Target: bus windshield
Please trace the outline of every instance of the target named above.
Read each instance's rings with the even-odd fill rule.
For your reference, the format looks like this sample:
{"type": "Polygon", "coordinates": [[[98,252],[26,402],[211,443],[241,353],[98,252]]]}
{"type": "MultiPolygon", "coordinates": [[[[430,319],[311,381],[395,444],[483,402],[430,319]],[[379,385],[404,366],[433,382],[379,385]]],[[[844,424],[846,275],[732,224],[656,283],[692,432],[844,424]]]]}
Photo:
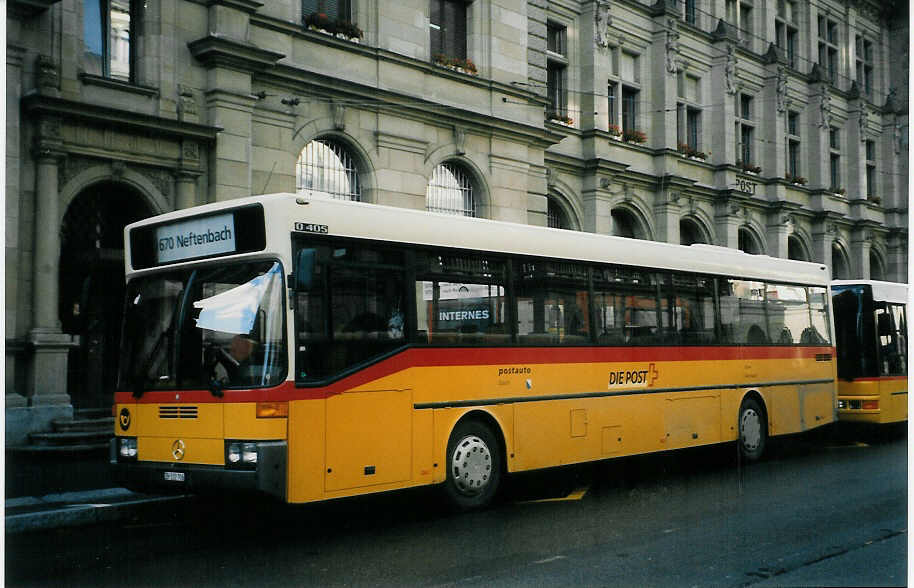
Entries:
{"type": "Polygon", "coordinates": [[[221,388],[251,388],[277,385],[285,379],[287,368],[282,266],[276,261],[254,261],[180,270],[139,277],[128,283],[118,386],[139,396],[145,390],[181,389],[209,389],[221,394],[221,388]]]}

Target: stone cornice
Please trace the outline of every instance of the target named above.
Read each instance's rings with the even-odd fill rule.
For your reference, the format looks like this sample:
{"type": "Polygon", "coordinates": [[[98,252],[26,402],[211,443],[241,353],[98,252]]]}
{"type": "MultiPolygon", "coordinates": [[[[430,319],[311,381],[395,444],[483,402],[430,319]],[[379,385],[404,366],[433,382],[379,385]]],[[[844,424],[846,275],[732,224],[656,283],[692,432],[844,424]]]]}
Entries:
{"type": "Polygon", "coordinates": [[[208,6],[219,5],[237,9],[238,10],[250,14],[256,13],[263,5],[263,3],[252,0],[202,0],[198,3],[208,6]]]}
{"type": "Polygon", "coordinates": [[[146,134],[165,136],[181,139],[192,139],[205,143],[214,143],[221,128],[163,118],[121,109],[37,94],[30,94],[22,99],[23,110],[33,116],[58,116],[67,121],[80,121],[93,125],[123,129],[130,129],[146,134]]]}
{"type": "Polygon", "coordinates": [[[259,82],[275,85],[301,93],[309,86],[319,87],[322,94],[363,103],[362,108],[368,110],[378,110],[395,111],[407,117],[437,125],[461,124],[467,131],[486,136],[492,135],[519,138],[527,141],[530,145],[545,149],[561,141],[565,135],[528,123],[503,119],[490,114],[478,112],[455,106],[449,107],[446,113],[442,111],[441,104],[422,98],[334,77],[280,64],[268,72],[264,72],[257,78],[259,82]]]}
{"type": "Polygon", "coordinates": [[[223,67],[249,72],[260,72],[267,68],[273,67],[280,59],[285,58],[284,54],[239,41],[213,34],[207,36],[187,44],[192,56],[202,63],[206,68],[223,67]]]}

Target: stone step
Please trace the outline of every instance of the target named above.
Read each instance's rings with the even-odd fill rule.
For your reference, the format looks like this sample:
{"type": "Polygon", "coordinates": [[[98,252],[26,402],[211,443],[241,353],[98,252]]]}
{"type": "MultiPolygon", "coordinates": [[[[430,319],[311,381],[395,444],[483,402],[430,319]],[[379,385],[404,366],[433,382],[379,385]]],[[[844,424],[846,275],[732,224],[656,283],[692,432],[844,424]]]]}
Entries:
{"type": "Polygon", "coordinates": [[[108,416],[103,418],[64,420],[58,420],[52,421],[52,425],[55,432],[109,432],[113,431],[114,423],[114,417],[108,416]]]}
{"type": "Polygon", "coordinates": [[[103,431],[85,431],[65,432],[43,433],[33,433],[29,435],[31,445],[36,446],[51,447],[86,446],[106,446],[108,441],[113,435],[113,430],[103,431]]]}
{"type": "Polygon", "coordinates": [[[87,419],[87,420],[112,417],[112,410],[109,406],[108,408],[82,409],[77,409],[75,412],[75,418],[79,420],[87,419]]]}

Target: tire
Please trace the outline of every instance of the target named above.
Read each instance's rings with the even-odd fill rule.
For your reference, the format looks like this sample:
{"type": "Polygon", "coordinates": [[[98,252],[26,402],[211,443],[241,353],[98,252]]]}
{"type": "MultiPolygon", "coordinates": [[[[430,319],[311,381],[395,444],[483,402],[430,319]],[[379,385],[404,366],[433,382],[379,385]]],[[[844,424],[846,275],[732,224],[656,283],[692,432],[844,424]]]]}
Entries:
{"type": "Polygon", "coordinates": [[[469,510],[482,508],[490,504],[496,495],[502,480],[504,459],[500,444],[489,426],[477,420],[466,420],[459,423],[452,432],[448,442],[446,455],[447,473],[444,489],[449,502],[458,510],[469,510]]]}
{"type": "Polygon", "coordinates": [[[739,437],[738,441],[740,454],[748,461],[757,461],[763,455],[767,439],[767,422],[765,414],[756,399],[746,397],[739,408],[738,423],[739,437]]]}

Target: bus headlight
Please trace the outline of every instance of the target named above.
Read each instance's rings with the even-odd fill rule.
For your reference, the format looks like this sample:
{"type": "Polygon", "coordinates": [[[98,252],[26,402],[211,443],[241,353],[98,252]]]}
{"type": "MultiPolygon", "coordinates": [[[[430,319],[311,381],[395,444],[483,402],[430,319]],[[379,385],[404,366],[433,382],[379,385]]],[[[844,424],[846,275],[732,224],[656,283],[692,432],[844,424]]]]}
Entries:
{"type": "Polygon", "coordinates": [[[123,460],[136,460],[138,452],[137,447],[137,437],[119,437],[119,457],[123,460]]]}
{"type": "Polygon", "coordinates": [[[234,468],[245,468],[252,469],[257,466],[258,458],[258,450],[256,442],[244,441],[234,441],[226,440],[225,462],[227,467],[234,468]]]}

